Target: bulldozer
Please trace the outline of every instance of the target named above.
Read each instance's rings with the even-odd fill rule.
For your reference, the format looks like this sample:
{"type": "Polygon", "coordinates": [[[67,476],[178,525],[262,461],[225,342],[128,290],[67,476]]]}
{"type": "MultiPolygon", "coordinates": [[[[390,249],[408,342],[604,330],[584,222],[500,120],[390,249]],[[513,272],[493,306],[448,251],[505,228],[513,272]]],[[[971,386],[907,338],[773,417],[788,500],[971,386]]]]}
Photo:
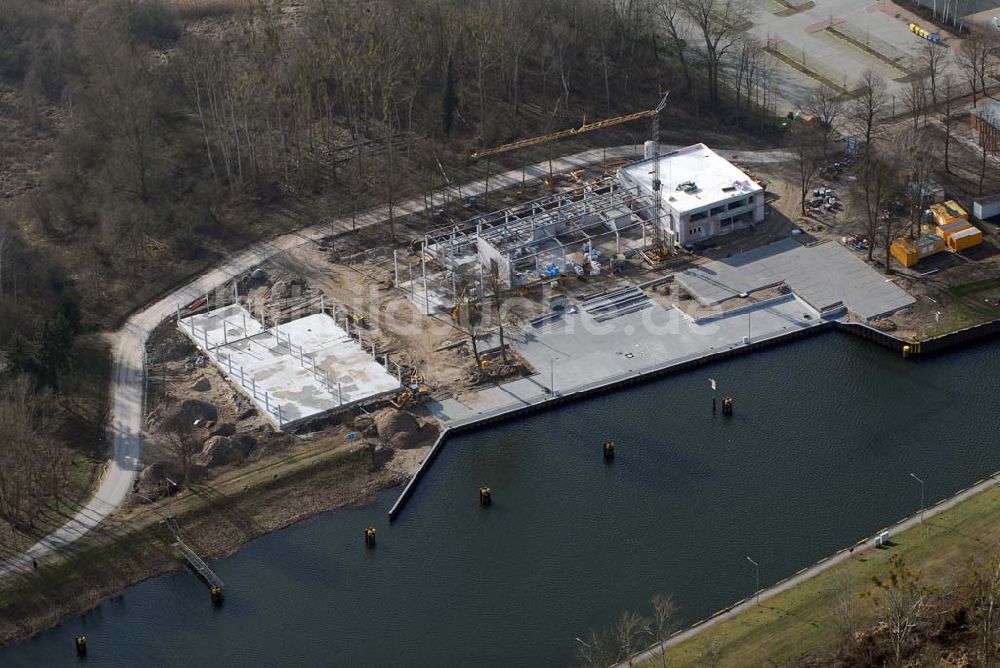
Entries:
{"type": "Polygon", "coordinates": [[[404,390],[398,395],[393,403],[398,408],[403,408],[407,406],[412,406],[420,404],[430,396],[431,389],[424,385],[419,385],[404,390]]]}

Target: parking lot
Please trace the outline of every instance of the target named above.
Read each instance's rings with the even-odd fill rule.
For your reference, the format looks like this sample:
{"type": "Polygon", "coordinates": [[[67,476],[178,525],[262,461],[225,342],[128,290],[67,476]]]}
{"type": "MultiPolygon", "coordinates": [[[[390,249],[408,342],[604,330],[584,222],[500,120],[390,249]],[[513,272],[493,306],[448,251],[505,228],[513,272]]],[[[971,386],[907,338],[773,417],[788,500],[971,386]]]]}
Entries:
{"type": "MultiPolygon", "coordinates": [[[[764,0],[758,4],[751,31],[767,47],[775,66],[781,71],[775,82],[777,97],[791,109],[798,108],[806,99],[810,90],[820,83],[843,92],[850,91],[861,73],[870,68],[886,79],[894,105],[901,105],[902,94],[907,84],[907,77],[920,71],[919,57],[927,42],[910,32],[908,24],[914,18],[905,8],[885,1],[857,0],[826,0],[821,3],[795,3],[764,0]]],[[[956,46],[944,34],[946,48],[956,46]]],[[[933,29],[933,25],[917,20],[924,28],[933,29]]]]}

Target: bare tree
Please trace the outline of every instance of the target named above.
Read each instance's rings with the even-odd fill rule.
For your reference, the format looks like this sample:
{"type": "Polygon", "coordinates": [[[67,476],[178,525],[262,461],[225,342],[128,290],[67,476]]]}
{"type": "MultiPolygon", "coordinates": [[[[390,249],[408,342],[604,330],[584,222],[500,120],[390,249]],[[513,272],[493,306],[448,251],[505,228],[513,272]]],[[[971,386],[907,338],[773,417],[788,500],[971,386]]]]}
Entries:
{"type": "Polygon", "coordinates": [[[833,583],[834,599],[830,613],[844,645],[849,647],[855,645],[855,631],[857,623],[855,607],[856,595],[851,585],[848,573],[844,572],[836,576],[833,583]]]}
{"type": "Polygon", "coordinates": [[[498,267],[489,273],[487,286],[490,291],[491,314],[497,326],[502,363],[506,364],[508,360],[507,347],[505,335],[505,326],[509,320],[507,310],[505,306],[508,291],[500,277],[498,267]]]}
{"type": "Polygon", "coordinates": [[[913,77],[903,92],[903,101],[907,111],[912,116],[913,128],[914,132],[919,129],[920,125],[921,116],[926,114],[926,110],[928,105],[927,98],[927,90],[925,80],[919,77],[913,77]]]}
{"type": "Polygon", "coordinates": [[[977,106],[978,97],[987,97],[987,83],[988,69],[991,58],[991,54],[995,46],[995,38],[982,30],[976,29],[970,31],[960,46],[957,58],[957,63],[962,71],[973,97],[973,107],[977,106]]]}
{"type": "Polygon", "coordinates": [[[665,644],[678,627],[678,609],[671,594],[656,594],[651,599],[653,613],[650,622],[650,632],[659,650],[661,666],[667,667],[667,653],[665,644]]]}
{"type": "Polygon", "coordinates": [[[0,300],[4,295],[4,287],[6,262],[12,238],[12,227],[8,219],[4,216],[0,215],[0,300]]]}
{"type": "Polygon", "coordinates": [[[621,658],[625,660],[629,666],[633,665],[633,655],[649,632],[649,620],[634,611],[623,611],[614,627],[614,632],[621,658]]]}
{"type": "Polygon", "coordinates": [[[996,650],[1000,628],[1000,560],[994,553],[984,561],[973,561],[969,563],[968,586],[974,616],[979,623],[982,638],[982,666],[996,666],[996,650]]]}
{"type": "Polygon", "coordinates": [[[656,6],[659,10],[659,16],[662,21],[666,36],[669,51],[680,63],[685,82],[685,88],[688,93],[693,92],[693,84],[691,70],[688,57],[689,43],[688,25],[681,16],[681,0],[656,0],[656,6]]]}
{"type": "Polygon", "coordinates": [[[167,446],[174,458],[181,471],[181,477],[184,484],[188,482],[194,457],[200,451],[200,446],[194,434],[194,427],[191,417],[186,411],[182,410],[180,404],[172,396],[165,396],[163,404],[167,407],[167,416],[161,424],[161,429],[167,440],[167,446]]]}
{"type": "Polygon", "coordinates": [[[955,81],[951,74],[947,73],[942,77],[942,82],[944,101],[944,105],[942,122],[945,130],[944,145],[944,167],[945,171],[950,173],[950,146],[953,132],[954,122],[953,112],[955,92],[955,81]]]}
{"type": "Polygon", "coordinates": [[[739,42],[750,23],[753,8],[747,0],[679,0],[682,10],[693,23],[701,35],[705,50],[705,64],[707,77],[709,102],[717,103],[719,99],[720,77],[723,61],[729,53],[739,42]]]}
{"type": "Polygon", "coordinates": [[[852,102],[850,109],[850,119],[854,128],[861,136],[865,144],[865,151],[869,150],[872,142],[879,133],[880,127],[887,104],[887,85],[885,80],[880,74],[870,69],[864,71],[856,83],[856,95],[852,102]]]}
{"type": "Polygon", "coordinates": [[[735,78],[735,96],[737,109],[741,108],[741,101],[745,96],[747,106],[750,107],[753,84],[756,78],[754,74],[763,54],[763,47],[760,42],[749,35],[745,33],[739,37],[737,47],[735,51],[736,59],[735,78]]]}
{"type": "Polygon", "coordinates": [[[924,46],[923,50],[920,57],[920,63],[927,72],[928,76],[929,90],[932,105],[936,108],[938,103],[938,85],[941,75],[946,68],[947,64],[946,52],[942,46],[928,41],[924,46]]]}
{"type": "Polygon", "coordinates": [[[577,655],[581,664],[592,668],[606,668],[614,663],[618,657],[618,650],[616,640],[609,630],[591,632],[586,641],[582,642],[578,648],[577,655]]]}
{"type": "Polygon", "coordinates": [[[899,133],[893,142],[896,157],[893,161],[900,173],[905,174],[909,182],[905,192],[909,213],[909,232],[912,237],[916,238],[922,235],[922,220],[925,207],[928,203],[925,185],[931,176],[935,155],[929,138],[923,130],[899,133]]]}
{"type": "Polygon", "coordinates": [[[923,585],[920,573],[912,571],[906,566],[901,555],[895,553],[889,560],[890,570],[884,579],[873,575],[874,591],[868,593],[881,613],[881,621],[885,624],[895,665],[901,665],[904,652],[923,614],[924,605],[930,593],[929,589],[923,585]]]}
{"type": "Polygon", "coordinates": [[[800,189],[800,208],[803,216],[806,212],[806,202],[815,179],[825,162],[824,145],[824,136],[821,130],[815,129],[812,124],[800,123],[795,126],[790,134],[790,138],[798,169],[797,173],[800,189]]]}
{"type": "Polygon", "coordinates": [[[844,111],[844,103],[840,94],[824,85],[819,84],[811,90],[806,103],[807,109],[818,116],[823,134],[824,154],[836,130],[836,125],[839,121],[844,111]]]}
{"type": "Polygon", "coordinates": [[[22,376],[0,387],[0,433],[4,434],[0,442],[0,516],[16,529],[33,528],[48,496],[58,505],[68,474],[68,453],[53,439],[51,415],[55,412],[49,394],[36,392],[33,384],[28,377],[22,376]]]}
{"type": "Polygon", "coordinates": [[[869,153],[859,166],[857,182],[851,193],[859,209],[863,212],[868,244],[867,260],[873,262],[874,247],[878,240],[884,217],[886,204],[889,200],[892,181],[894,177],[894,168],[886,164],[877,154],[869,153]]]}
{"type": "Polygon", "coordinates": [[[452,318],[465,332],[468,336],[475,361],[477,373],[482,369],[482,362],[478,347],[478,339],[482,323],[483,309],[482,299],[476,282],[469,277],[463,277],[457,284],[459,292],[456,305],[452,312],[452,318]]]}

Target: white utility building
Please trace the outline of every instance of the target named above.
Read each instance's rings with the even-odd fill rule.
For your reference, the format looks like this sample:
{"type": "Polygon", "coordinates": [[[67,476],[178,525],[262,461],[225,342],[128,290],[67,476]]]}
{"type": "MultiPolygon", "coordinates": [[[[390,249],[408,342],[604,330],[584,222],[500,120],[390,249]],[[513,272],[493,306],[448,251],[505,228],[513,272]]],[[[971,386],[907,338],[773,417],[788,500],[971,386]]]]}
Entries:
{"type": "MultiPolygon", "coordinates": [[[[764,190],[740,169],[701,143],[662,154],[659,159],[662,204],[660,224],[664,232],[681,245],[696,243],[711,237],[746,228],[764,219],[764,190]]],[[[619,171],[619,180],[625,188],[638,187],[639,191],[651,197],[654,193],[655,166],[648,146],[645,159],[622,167],[619,171]]]]}

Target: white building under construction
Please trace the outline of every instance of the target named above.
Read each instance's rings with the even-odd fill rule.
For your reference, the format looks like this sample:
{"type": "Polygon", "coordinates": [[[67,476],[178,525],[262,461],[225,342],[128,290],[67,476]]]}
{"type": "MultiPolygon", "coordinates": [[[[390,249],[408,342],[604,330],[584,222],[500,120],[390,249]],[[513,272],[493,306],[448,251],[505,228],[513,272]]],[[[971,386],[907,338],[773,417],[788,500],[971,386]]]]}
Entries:
{"type": "MultiPolygon", "coordinates": [[[[665,235],[681,245],[695,244],[709,238],[745,228],[764,220],[764,189],[740,169],[704,145],[700,143],[660,155],[659,161],[659,176],[661,184],[661,200],[660,225],[665,235]]],[[[622,186],[630,189],[636,188],[647,197],[653,197],[656,171],[650,149],[647,145],[646,159],[622,167],[619,171],[619,179],[622,186]]]]}
{"type": "MultiPolygon", "coordinates": [[[[568,192],[556,193],[434,230],[424,236],[423,255],[445,270],[421,266],[420,285],[431,288],[423,293],[430,313],[431,292],[446,296],[442,301],[456,303],[459,293],[457,282],[470,279],[482,282],[484,275],[496,274],[505,287],[518,287],[546,277],[587,273],[594,275],[613,270],[613,259],[643,247],[653,240],[653,207],[651,198],[642,195],[636,186],[624,187],[613,178],[602,178],[568,192]]],[[[411,280],[408,284],[411,291],[418,284],[411,280]]]]}

